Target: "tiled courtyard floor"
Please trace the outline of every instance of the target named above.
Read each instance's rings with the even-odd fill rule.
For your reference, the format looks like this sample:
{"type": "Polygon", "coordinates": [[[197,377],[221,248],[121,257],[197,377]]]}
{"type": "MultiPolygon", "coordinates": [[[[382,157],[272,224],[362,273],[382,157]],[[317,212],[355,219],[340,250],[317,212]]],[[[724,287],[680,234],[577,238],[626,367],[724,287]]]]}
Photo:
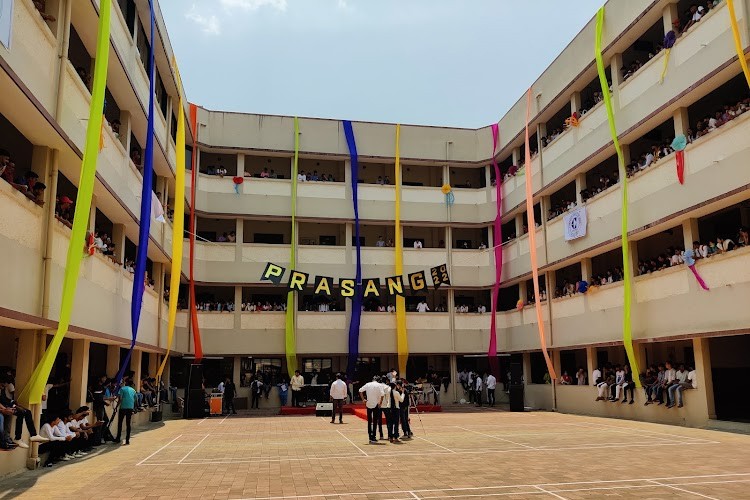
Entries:
{"type": "Polygon", "coordinates": [[[519,414],[487,410],[428,414],[411,418],[416,439],[400,444],[367,445],[366,422],[347,414],[344,425],[331,425],[327,418],[242,415],[193,421],[173,420],[136,434],[129,447],[108,446],[96,454],[49,469],[25,472],[0,481],[0,498],[78,499],[163,498],[370,500],[445,499],[449,498],[582,500],[587,499],[750,499],[750,436],[636,422],[539,412],[519,414]]]}

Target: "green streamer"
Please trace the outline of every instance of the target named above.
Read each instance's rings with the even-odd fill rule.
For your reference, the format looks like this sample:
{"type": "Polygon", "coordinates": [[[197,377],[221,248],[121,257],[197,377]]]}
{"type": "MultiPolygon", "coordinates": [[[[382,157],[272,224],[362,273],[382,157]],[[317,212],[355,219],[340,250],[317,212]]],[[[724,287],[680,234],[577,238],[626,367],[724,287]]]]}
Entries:
{"type": "Polygon", "coordinates": [[[604,5],[597,13],[595,48],[595,55],[597,68],[612,138],[617,153],[622,196],[621,244],[622,248],[624,282],[623,321],[623,340],[636,387],[641,388],[640,372],[633,348],[631,320],[632,294],[632,275],[628,239],[628,182],[626,173],[623,153],[619,142],[611,98],[602,56],[602,38],[605,10],[604,5]]]}
{"type": "Polygon", "coordinates": [[[94,187],[102,124],[109,55],[111,0],[101,0],[100,7],[96,55],[89,118],[73,223],[67,255],[61,298],[60,312],[57,331],[39,363],[18,398],[23,405],[39,404],[61,344],[68,330],[71,318],[81,263],[84,255],[83,249],[89,222],[90,211],[94,187]]]}
{"type": "MultiPolygon", "coordinates": [[[[294,269],[296,265],[296,243],[297,239],[296,228],[297,183],[299,155],[299,121],[298,117],[294,117],[294,155],[293,166],[291,176],[292,180],[291,189],[291,213],[292,223],[290,249],[290,269],[294,269]]],[[[290,291],[287,296],[286,324],[285,329],[285,348],[288,373],[291,378],[297,368],[294,298],[294,292],[290,291]]]]}

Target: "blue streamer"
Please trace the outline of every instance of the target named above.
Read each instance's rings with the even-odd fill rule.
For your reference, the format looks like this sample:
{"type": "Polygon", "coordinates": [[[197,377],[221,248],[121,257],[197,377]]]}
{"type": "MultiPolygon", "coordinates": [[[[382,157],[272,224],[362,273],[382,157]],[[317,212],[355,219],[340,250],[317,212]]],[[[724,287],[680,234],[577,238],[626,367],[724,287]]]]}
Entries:
{"type": "Polygon", "coordinates": [[[142,195],[140,215],[139,238],[136,257],[131,305],[131,319],[132,339],[129,351],[117,375],[117,384],[119,385],[124,375],[125,370],[130,361],[136,342],[143,300],[151,220],[153,175],[154,124],[155,69],[154,47],[155,33],[155,19],[153,1],[149,0],[150,12],[150,24],[151,42],[149,62],[149,102],[146,147],[144,157],[142,195]]]}
{"type": "Polygon", "coordinates": [[[455,197],[452,191],[445,195],[446,199],[446,205],[451,206],[453,205],[455,201],[455,197]]]}
{"type": "Polygon", "coordinates": [[[348,339],[349,343],[347,373],[348,377],[354,377],[359,353],[359,339],[362,307],[363,299],[361,291],[362,274],[359,213],[358,204],[358,181],[359,169],[357,148],[351,121],[344,120],[343,126],[350,154],[351,164],[351,183],[354,215],[355,219],[356,271],[356,291],[352,303],[352,308],[348,339]]]}

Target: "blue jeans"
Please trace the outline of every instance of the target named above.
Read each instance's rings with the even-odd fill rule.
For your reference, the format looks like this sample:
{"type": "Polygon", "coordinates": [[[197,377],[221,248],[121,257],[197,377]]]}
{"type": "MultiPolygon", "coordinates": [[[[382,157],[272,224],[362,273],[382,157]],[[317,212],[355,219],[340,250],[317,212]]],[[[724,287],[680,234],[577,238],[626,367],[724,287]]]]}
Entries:
{"type": "Polygon", "coordinates": [[[286,406],[287,404],[288,391],[279,391],[279,396],[281,404],[281,406],[286,406]]]}

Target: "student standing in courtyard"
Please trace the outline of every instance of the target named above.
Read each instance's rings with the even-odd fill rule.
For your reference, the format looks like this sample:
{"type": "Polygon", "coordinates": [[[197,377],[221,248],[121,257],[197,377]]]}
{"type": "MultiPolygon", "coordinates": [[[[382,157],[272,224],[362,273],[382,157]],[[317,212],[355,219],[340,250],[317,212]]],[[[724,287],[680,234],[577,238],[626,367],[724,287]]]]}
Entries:
{"type": "Polygon", "coordinates": [[[131,433],[131,420],[134,412],[136,400],[136,392],[133,386],[133,380],[129,379],[126,386],[121,387],[118,393],[119,400],[120,399],[116,442],[121,442],[122,424],[124,418],[126,422],[126,439],[123,445],[129,445],[131,433]]]}
{"type": "Polygon", "coordinates": [[[330,399],[333,404],[332,413],[332,418],[331,423],[335,423],[335,416],[338,411],[339,417],[339,423],[343,424],[343,407],[348,391],[346,383],[342,379],[341,373],[337,373],[335,377],[337,379],[331,384],[330,393],[330,399]]]}
{"type": "Polygon", "coordinates": [[[295,370],[295,375],[291,378],[292,400],[292,407],[301,407],[300,399],[301,393],[304,386],[304,379],[301,375],[299,370],[295,370]]]}
{"type": "Polygon", "coordinates": [[[381,404],[384,396],[384,392],[382,386],[379,381],[379,377],[375,376],[372,381],[361,387],[359,391],[361,397],[365,403],[367,410],[369,444],[377,444],[376,435],[376,425],[381,419],[381,404]]]}
{"type": "Polygon", "coordinates": [[[492,408],[495,404],[495,400],[496,378],[491,372],[487,378],[487,397],[488,405],[492,408]]]}

